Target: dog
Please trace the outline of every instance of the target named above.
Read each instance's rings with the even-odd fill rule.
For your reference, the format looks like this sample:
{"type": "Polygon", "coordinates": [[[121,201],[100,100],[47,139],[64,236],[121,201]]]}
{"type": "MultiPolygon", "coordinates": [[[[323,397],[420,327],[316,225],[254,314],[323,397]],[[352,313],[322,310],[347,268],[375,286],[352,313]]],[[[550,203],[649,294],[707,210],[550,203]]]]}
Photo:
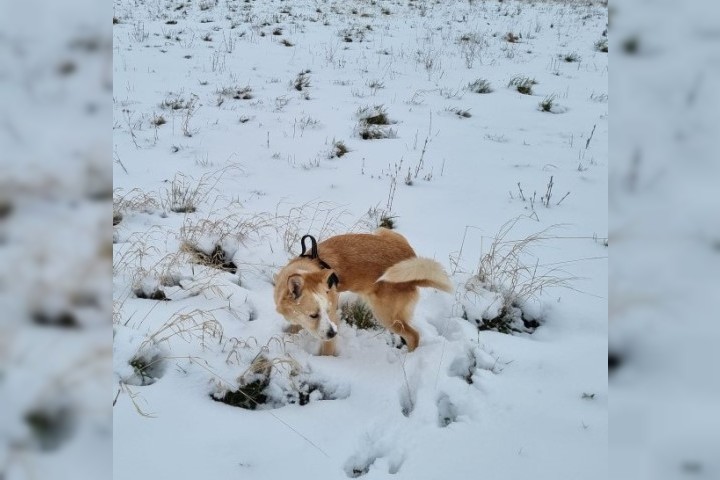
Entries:
{"type": "Polygon", "coordinates": [[[453,286],[440,264],[433,260],[417,256],[404,236],[385,228],[381,228],[371,234],[347,234],[334,236],[317,244],[314,238],[307,234],[301,239],[302,253],[280,270],[275,279],[274,298],[277,311],[297,330],[303,328],[322,341],[320,355],[335,355],[334,338],[337,334],[339,321],[338,306],[339,292],[349,291],[360,295],[369,305],[376,319],[389,330],[401,336],[410,352],[418,347],[420,334],[410,325],[415,305],[419,296],[418,287],[430,287],[449,292],[453,292],[453,286]],[[311,242],[311,251],[307,254],[305,242],[309,238],[311,242]]]}

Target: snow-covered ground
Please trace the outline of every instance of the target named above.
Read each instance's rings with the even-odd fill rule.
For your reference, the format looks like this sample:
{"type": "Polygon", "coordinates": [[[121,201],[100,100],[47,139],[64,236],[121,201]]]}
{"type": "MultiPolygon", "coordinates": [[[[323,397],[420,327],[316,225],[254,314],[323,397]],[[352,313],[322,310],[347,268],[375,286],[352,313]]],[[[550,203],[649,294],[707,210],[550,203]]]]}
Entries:
{"type": "Polygon", "coordinates": [[[718,186],[720,182],[717,141],[720,130],[717,119],[720,106],[720,63],[718,54],[720,43],[720,5],[710,0],[686,3],[627,2],[612,6],[613,71],[622,74],[611,78],[613,122],[611,140],[613,162],[609,177],[612,256],[610,283],[610,327],[608,347],[615,364],[609,379],[612,397],[611,478],[646,479],[720,478],[720,377],[717,373],[720,355],[717,345],[720,329],[717,317],[717,303],[720,238],[718,186]]]}
{"type": "Polygon", "coordinates": [[[35,1],[4,3],[0,9],[0,96],[3,110],[0,116],[0,277],[0,477],[5,480],[60,479],[71,473],[74,479],[107,478],[112,472],[112,409],[110,403],[112,344],[109,318],[112,308],[110,211],[112,195],[111,140],[110,126],[112,119],[111,8],[96,1],[47,2],[35,1]]]}
{"type": "Polygon", "coordinates": [[[117,0],[114,15],[114,314],[114,478],[346,478],[495,478],[607,478],[607,315],[608,61],[602,50],[608,7],[581,2],[213,2],[148,2],[117,0]],[[305,333],[289,334],[272,301],[272,275],[300,250],[299,238],[307,232],[321,239],[336,233],[372,230],[389,217],[419,254],[442,262],[457,288],[454,295],[424,289],[413,322],[422,335],[419,349],[409,354],[384,330],[340,326],[338,357],[316,357],[317,343],[305,333]],[[512,335],[476,327],[497,314],[504,300],[523,310],[526,323],[517,315],[512,335]],[[241,408],[213,400],[254,382],[263,387],[258,409],[241,408]],[[389,125],[363,125],[362,117],[383,112],[389,125]],[[485,79],[492,91],[476,94],[469,85],[485,79]],[[524,78],[531,95],[517,91],[524,78]],[[362,134],[389,138],[364,140],[362,134]]]}

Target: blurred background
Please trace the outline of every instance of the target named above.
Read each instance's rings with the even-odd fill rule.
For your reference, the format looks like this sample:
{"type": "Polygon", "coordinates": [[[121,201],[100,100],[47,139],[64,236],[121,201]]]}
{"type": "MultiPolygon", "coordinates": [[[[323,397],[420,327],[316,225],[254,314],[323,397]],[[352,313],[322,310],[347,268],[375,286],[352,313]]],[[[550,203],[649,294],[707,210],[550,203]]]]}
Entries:
{"type": "Polygon", "coordinates": [[[715,346],[720,328],[717,306],[720,265],[720,154],[717,145],[720,132],[720,3],[707,0],[689,2],[636,0],[611,2],[609,35],[610,63],[610,196],[609,357],[611,478],[650,479],[720,478],[720,376],[717,371],[720,350],[715,346]]]}
{"type": "Polygon", "coordinates": [[[0,479],[79,479],[112,478],[112,399],[111,386],[112,330],[111,256],[112,148],[112,43],[111,30],[112,4],[107,1],[2,1],[0,7],[0,479]]]}
{"type": "MultiPolygon", "coordinates": [[[[1,2],[0,7],[0,381],[0,479],[110,478],[112,472],[112,289],[111,280],[112,124],[112,2],[94,0],[1,2]]],[[[718,273],[720,269],[720,88],[720,4],[714,1],[620,0],[611,3],[609,28],[611,129],[610,203],[609,352],[611,479],[720,478],[720,350],[713,344],[718,341],[718,273]]]]}

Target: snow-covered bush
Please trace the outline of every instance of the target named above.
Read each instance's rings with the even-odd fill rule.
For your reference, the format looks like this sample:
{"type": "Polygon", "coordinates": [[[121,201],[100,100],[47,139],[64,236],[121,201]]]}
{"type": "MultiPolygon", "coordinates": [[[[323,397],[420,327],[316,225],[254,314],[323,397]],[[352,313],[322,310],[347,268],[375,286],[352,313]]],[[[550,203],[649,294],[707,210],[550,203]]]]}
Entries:
{"type": "Polygon", "coordinates": [[[210,395],[213,400],[249,410],[278,408],[290,404],[305,405],[313,401],[344,398],[349,395],[349,388],[313,373],[308,365],[304,365],[287,353],[284,341],[275,337],[265,345],[259,346],[249,342],[237,342],[227,358],[243,370],[237,379],[235,385],[229,385],[217,381],[210,395]]]}

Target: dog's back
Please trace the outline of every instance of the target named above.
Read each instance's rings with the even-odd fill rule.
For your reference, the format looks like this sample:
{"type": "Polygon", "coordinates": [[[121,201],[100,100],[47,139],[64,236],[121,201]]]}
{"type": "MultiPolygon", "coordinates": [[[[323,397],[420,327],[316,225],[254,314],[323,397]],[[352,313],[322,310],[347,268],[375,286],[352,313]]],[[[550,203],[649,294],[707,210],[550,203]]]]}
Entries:
{"type": "Polygon", "coordinates": [[[319,257],[336,271],[340,280],[339,290],[344,291],[348,290],[358,293],[366,293],[388,268],[404,260],[416,257],[415,252],[403,236],[387,229],[379,229],[375,234],[349,234],[334,236],[318,244],[319,257]]]}

